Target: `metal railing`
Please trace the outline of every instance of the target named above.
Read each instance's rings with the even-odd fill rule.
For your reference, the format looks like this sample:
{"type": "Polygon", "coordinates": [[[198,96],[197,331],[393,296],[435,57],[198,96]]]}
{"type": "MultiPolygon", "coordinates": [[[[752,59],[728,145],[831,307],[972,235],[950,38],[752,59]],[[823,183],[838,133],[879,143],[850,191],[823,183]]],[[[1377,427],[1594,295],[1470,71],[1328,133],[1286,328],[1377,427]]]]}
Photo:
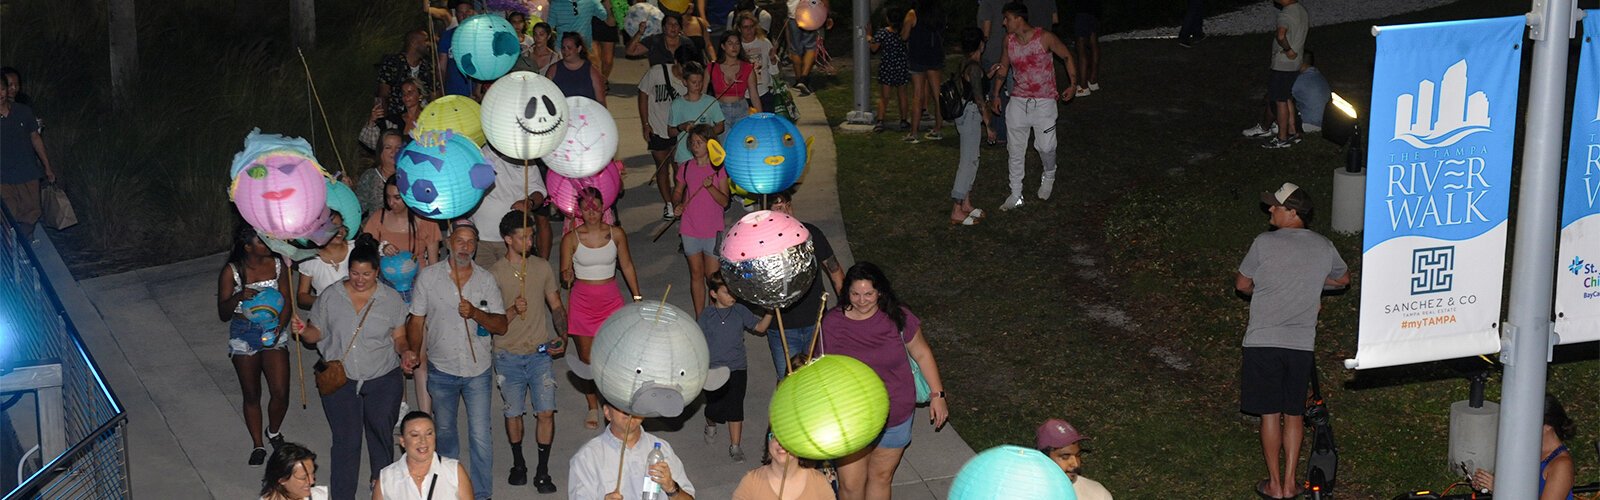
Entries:
{"type": "Polygon", "coordinates": [[[3,499],[50,498],[119,499],[131,496],[127,452],[127,414],[105,380],[42,270],[36,255],[14,227],[9,211],[0,209],[0,403],[19,393],[33,393],[38,409],[34,415],[40,435],[41,466],[34,470],[20,469],[17,463],[0,464],[11,473],[23,470],[17,488],[5,493],[3,499]],[[51,374],[17,382],[27,373],[51,374]]]}

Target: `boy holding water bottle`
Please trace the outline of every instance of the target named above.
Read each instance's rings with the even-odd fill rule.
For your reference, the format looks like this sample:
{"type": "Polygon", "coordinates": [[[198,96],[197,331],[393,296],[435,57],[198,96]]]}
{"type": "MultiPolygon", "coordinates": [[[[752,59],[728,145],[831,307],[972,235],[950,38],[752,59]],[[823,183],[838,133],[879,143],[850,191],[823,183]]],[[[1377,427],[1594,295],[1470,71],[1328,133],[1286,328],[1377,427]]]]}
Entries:
{"type": "Polygon", "coordinates": [[[605,418],[609,423],[606,430],[583,445],[571,459],[569,465],[569,498],[615,500],[693,500],[695,488],[684,471],[682,463],[668,443],[642,428],[643,417],[633,416],[614,407],[607,402],[603,404],[605,418]],[[619,460],[622,464],[621,484],[616,483],[619,460]]]}

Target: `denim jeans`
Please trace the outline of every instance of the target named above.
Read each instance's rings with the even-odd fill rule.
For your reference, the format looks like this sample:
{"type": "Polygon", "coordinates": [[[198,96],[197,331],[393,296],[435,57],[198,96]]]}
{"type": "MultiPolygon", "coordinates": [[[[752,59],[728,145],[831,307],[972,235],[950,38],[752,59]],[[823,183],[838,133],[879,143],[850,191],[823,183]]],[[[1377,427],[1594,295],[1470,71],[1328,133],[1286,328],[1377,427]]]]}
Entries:
{"type": "Polygon", "coordinates": [[[975,180],[979,159],[980,137],[984,134],[981,113],[976,104],[970,101],[963,104],[964,112],[954,121],[959,135],[960,154],[958,167],[951,193],[951,198],[956,201],[966,200],[975,180]]]}
{"type": "Polygon", "coordinates": [[[789,357],[805,353],[809,349],[816,325],[785,329],[785,335],[780,336],[776,327],[770,328],[766,334],[778,379],[781,382],[787,374],[784,349],[781,343],[783,336],[787,338],[789,357]]]}
{"type": "Polygon", "coordinates": [[[466,465],[472,483],[476,500],[490,498],[492,490],[493,454],[491,403],[493,387],[493,370],[488,368],[478,375],[470,377],[461,377],[446,373],[429,366],[427,386],[432,399],[437,440],[437,453],[461,461],[459,434],[457,427],[458,400],[464,402],[467,412],[467,421],[471,460],[466,465]]]}

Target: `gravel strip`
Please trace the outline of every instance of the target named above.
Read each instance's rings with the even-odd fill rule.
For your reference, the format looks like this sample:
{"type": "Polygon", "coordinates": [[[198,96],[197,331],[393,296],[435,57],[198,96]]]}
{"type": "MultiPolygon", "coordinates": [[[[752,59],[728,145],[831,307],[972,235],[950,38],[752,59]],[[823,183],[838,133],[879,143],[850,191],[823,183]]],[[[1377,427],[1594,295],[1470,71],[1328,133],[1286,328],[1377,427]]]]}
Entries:
{"type": "MultiPolygon", "coordinates": [[[[1301,0],[1308,10],[1313,27],[1356,21],[1376,19],[1452,4],[1458,0],[1301,0]]],[[[1275,28],[1276,8],[1268,1],[1263,1],[1238,10],[1210,17],[1205,20],[1204,31],[1209,36],[1222,36],[1272,32],[1275,28]]],[[[1117,33],[1106,35],[1103,40],[1176,38],[1178,27],[1168,27],[1117,33]]]]}

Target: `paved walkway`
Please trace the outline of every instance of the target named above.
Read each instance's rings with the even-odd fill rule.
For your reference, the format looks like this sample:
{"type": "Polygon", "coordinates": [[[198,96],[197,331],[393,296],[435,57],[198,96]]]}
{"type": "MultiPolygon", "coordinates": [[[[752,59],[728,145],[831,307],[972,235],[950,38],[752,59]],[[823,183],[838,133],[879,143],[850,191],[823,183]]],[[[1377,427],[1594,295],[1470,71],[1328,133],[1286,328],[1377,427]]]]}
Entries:
{"type": "MultiPolygon", "coordinates": [[[[240,389],[225,352],[225,324],[216,321],[214,295],[222,254],[75,283],[52,245],[42,243],[35,246],[83,338],[130,415],[129,448],[134,493],[136,498],[255,498],[262,470],[244,464],[251,447],[239,409],[240,389]]],[[[672,284],[671,303],[690,309],[687,263],[676,251],[675,231],[652,244],[648,235],[660,225],[660,200],[653,186],[646,185],[654,170],[648,154],[635,138],[640,125],[633,85],[646,68],[642,61],[617,61],[609,105],[625,141],[618,149],[627,166],[619,209],[623,227],[627,227],[644,296],[657,298],[672,284]]],[[[653,418],[645,427],[675,445],[702,499],[728,499],[743,473],[759,464],[768,405],[775,378],[765,339],[746,336],[750,372],[745,439],[746,463],[733,463],[727,458],[725,433],[712,446],[703,443],[698,404],[687,417],[668,421],[653,418]]],[[[837,159],[831,134],[817,98],[799,98],[802,134],[815,139],[810,165],[795,200],[797,216],[824,229],[844,266],[854,263],[840,214],[835,177],[837,159]]],[[[919,410],[914,442],[895,476],[896,499],[942,499],[956,471],[974,453],[950,426],[937,433],[926,422],[926,410],[919,410]]],[[[584,401],[562,372],[557,429],[551,468],[563,499],[566,494],[567,457],[595,433],[582,427],[584,401]]],[[[291,404],[283,429],[288,439],[305,444],[325,458],[329,444],[327,425],[315,393],[308,394],[308,408],[301,409],[300,377],[292,379],[291,404]]],[[[511,487],[504,482],[511,460],[501,418],[494,418],[496,495],[502,497],[538,497],[531,486],[511,487]]],[[[730,223],[743,213],[735,208],[728,213],[730,223]]],[[[531,463],[535,456],[530,444],[526,452],[531,463]]]]}

